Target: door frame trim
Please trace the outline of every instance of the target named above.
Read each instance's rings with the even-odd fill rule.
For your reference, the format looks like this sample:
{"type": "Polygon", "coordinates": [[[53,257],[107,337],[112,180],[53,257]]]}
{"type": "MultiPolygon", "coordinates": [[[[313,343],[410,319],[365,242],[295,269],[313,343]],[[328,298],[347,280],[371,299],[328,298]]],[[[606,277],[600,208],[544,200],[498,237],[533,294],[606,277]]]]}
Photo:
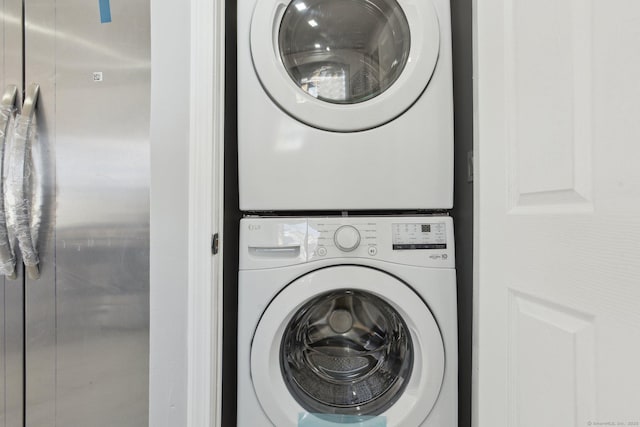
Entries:
{"type": "Polygon", "coordinates": [[[212,236],[218,232],[221,246],[223,245],[223,204],[222,200],[224,180],[223,146],[224,136],[224,102],[225,6],[223,1],[191,0],[190,67],[190,89],[189,198],[188,258],[187,401],[187,427],[218,426],[221,422],[221,398],[222,280],[222,250],[215,257],[212,253],[212,236]]]}

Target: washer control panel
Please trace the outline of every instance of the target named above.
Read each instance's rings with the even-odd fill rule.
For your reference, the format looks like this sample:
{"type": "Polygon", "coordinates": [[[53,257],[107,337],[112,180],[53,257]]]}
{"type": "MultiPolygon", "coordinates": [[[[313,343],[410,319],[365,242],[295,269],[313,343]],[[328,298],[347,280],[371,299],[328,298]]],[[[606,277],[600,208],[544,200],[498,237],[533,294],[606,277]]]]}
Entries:
{"type": "Polygon", "coordinates": [[[437,249],[447,249],[447,244],[446,227],[444,223],[440,222],[431,223],[426,221],[423,223],[392,223],[392,246],[393,250],[437,249]]]}
{"type": "Polygon", "coordinates": [[[342,218],[309,219],[309,225],[308,246],[316,248],[313,252],[312,256],[326,257],[347,256],[374,256],[377,252],[377,224],[372,221],[358,221],[358,218],[344,218],[350,221],[346,221],[342,218]]]}
{"type": "Polygon", "coordinates": [[[453,227],[451,218],[447,216],[424,216],[422,217],[333,217],[308,219],[307,253],[309,261],[333,258],[364,258],[394,262],[419,266],[431,266],[452,267],[454,258],[453,227]]]}
{"type": "Polygon", "coordinates": [[[336,246],[339,249],[344,252],[350,252],[354,250],[359,246],[361,239],[360,233],[356,227],[349,225],[343,225],[336,230],[334,234],[334,242],[336,246]]]}
{"type": "Polygon", "coordinates": [[[307,218],[273,217],[266,218],[252,217],[244,218],[241,222],[240,244],[241,250],[246,251],[247,256],[241,258],[241,269],[254,268],[270,268],[316,261],[337,259],[341,262],[357,258],[425,267],[454,268],[455,262],[455,254],[452,218],[445,216],[437,216],[353,217],[317,217],[307,218]]]}

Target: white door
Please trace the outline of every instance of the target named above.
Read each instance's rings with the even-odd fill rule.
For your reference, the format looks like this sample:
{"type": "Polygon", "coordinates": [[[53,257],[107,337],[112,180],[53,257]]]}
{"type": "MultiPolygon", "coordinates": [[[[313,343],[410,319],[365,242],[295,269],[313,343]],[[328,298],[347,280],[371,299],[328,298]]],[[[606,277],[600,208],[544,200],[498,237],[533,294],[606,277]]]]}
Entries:
{"type": "Polygon", "coordinates": [[[640,426],[640,181],[640,2],[633,0],[594,1],[585,0],[476,0],[476,185],[476,307],[474,416],[476,427],[562,427],[607,425],[640,426]]]}

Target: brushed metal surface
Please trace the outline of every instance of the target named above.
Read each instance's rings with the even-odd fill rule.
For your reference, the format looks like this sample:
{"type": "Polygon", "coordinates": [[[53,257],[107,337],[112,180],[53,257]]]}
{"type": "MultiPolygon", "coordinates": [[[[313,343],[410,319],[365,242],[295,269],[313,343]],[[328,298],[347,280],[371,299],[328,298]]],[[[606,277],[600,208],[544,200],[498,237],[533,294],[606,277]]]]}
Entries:
{"type": "MultiPolygon", "coordinates": [[[[6,391],[5,392],[6,387],[5,352],[6,342],[5,331],[5,317],[3,314],[0,318],[0,427],[6,427],[6,405],[5,401],[6,391]]],[[[5,279],[3,276],[0,280],[0,308],[2,308],[4,313],[6,312],[5,297],[4,299],[5,289],[5,279]]]]}
{"type": "Polygon", "coordinates": [[[39,83],[41,88],[36,117],[38,136],[33,145],[34,185],[40,222],[37,237],[41,274],[38,280],[26,279],[26,426],[98,427],[128,427],[148,425],[149,229],[148,197],[149,175],[149,0],[111,2],[112,23],[100,24],[99,3],[80,0],[26,0],[26,84],[39,83]]]}
{"type": "MultiPolygon", "coordinates": [[[[24,376],[24,354],[23,350],[24,326],[24,304],[23,269],[19,266],[17,271],[18,275],[16,280],[4,279],[4,303],[5,361],[5,389],[4,404],[5,410],[4,419],[6,427],[24,427],[24,406],[23,392],[24,376]]],[[[1,421],[0,426],[4,426],[1,421]]]]}
{"type": "MultiPolygon", "coordinates": [[[[4,277],[0,277],[0,351],[0,427],[24,427],[24,387],[24,345],[24,301],[23,270],[18,264],[16,280],[12,280],[4,277]]],[[[22,6],[22,0],[1,0],[0,6],[0,86],[3,90],[9,85],[17,85],[16,105],[20,105],[22,101],[22,28],[21,24],[22,6]]]]}
{"type": "Polygon", "coordinates": [[[8,85],[12,84],[18,87],[16,102],[18,106],[22,104],[22,61],[23,57],[22,50],[22,0],[0,0],[0,10],[2,13],[0,16],[0,28],[4,28],[0,36],[2,43],[0,47],[2,68],[0,71],[0,80],[3,89],[8,85]]]}
{"type": "Polygon", "coordinates": [[[7,225],[7,212],[5,204],[5,190],[4,186],[5,176],[5,161],[10,133],[12,133],[13,114],[15,107],[15,101],[17,93],[17,86],[13,84],[8,84],[5,91],[2,96],[0,116],[0,202],[0,272],[6,277],[10,279],[16,279],[15,267],[16,263],[14,252],[13,253],[7,225]]]}

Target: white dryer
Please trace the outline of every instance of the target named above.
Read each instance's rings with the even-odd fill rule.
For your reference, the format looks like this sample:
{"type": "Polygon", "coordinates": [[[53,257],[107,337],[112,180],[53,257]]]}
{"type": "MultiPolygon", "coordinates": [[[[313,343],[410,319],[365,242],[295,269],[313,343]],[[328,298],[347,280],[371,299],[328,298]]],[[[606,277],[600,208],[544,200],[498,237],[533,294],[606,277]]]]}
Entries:
{"type": "Polygon", "coordinates": [[[457,425],[457,316],[453,226],[450,217],[398,217],[246,218],[241,221],[240,248],[238,349],[238,427],[273,426],[282,427],[346,425],[400,427],[440,427],[457,425]]]}
{"type": "Polygon", "coordinates": [[[240,207],[244,211],[352,210],[365,209],[445,209],[453,207],[453,118],[450,9],[449,0],[238,0],[238,75],[238,140],[240,207]]]}

